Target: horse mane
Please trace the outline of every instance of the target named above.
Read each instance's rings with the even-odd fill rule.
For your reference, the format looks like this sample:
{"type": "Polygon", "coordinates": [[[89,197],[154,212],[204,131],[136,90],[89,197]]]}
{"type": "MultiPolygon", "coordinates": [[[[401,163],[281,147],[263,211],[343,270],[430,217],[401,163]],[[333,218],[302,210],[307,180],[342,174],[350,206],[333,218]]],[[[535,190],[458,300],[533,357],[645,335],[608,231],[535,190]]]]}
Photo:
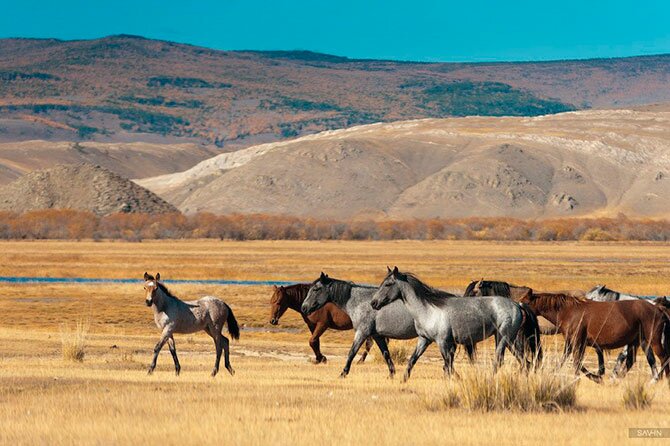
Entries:
{"type": "Polygon", "coordinates": [[[469,297],[475,296],[474,289],[477,283],[481,282],[480,290],[491,289],[493,293],[487,295],[496,295],[506,297],[511,297],[511,288],[528,288],[509,284],[509,283],[501,281],[481,280],[483,281],[474,281],[469,284],[465,291],[464,296],[469,297]]]}
{"type": "Polygon", "coordinates": [[[660,307],[667,308],[665,309],[670,309],[670,302],[666,296],[656,297],[652,302],[652,303],[660,307]]]}
{"type": "MultiPolygon", "coordinates": [[[[493,287],[494,295],[506,297],[511,297],[511,287],[513,286],[506,282],[492,281],[488,284],[493,287]]],[[[513,287],[518,288],[517,285],[513,287]]]]}
{"type": "Polygon", "coordinates": [[[180,299],[169,291],[168,289],[163,283],[156,281],[156,283],[159,289],[165,294],[169,297],[170,297],[177,300],[182,300],[180,299]]]}
{"type": "Polygon", "coordinates": [[[413,288],[418,298],[434,306],[443,306],[446,298],[457,297],[457,295],[432,287],[421,281],[417,276],[412,273],[402,273],[405,277],[407,281],[413,288]]]}
{"type": "Polygon", "coordinates": [[[464,292],[464,297],[474,297],[474,293],[473,295],[475,285],[479,282],[477,281],[472,281],[466,288],[464,292]]]}
{"type": "Polygon", "coordinates": [[[355,285],[353,282],[336,279],[328,278],[328,282],[325,282],[330,286],[331,300],[334,302],[338,302],[342,303],[346,302],[349,298],[351,294],[351,290],[355,285]]]}
{"type": "Polygon", "coordinates": [[[308,292],[312,285],[311,283],[299,283],[291,285],[281,287],[286,295],[287,296],[294,299],[298,304],[302,304],[306,297],[308,292]]]}
{"type": "Polygon", "coordinates": [[[588,300],[584,298],[560,293],[533,293],[531,297],[531,301],[536,308],[539,309],[551,311],[559,311],[566,307],[572,307],[587,302],[588,300]]]}

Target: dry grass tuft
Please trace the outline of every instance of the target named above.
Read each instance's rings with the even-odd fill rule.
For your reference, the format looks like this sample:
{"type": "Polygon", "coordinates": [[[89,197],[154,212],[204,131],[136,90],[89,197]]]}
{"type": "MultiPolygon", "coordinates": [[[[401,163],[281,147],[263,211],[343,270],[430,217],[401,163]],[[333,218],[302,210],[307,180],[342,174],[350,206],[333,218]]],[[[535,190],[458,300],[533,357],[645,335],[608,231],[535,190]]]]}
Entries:
{"type": "Polygon", "coordinates": [[[650,388],[650,385],[645,382],[643,378],[638,377],[637,379],[628,381],[626,383],[623,390],[623,396],[622,398],[624,407],[628,409],[641,410],[651,407],[654,396],[650,388]]]}
{"type": "Polygon", "coordinates": [[[62,356],[64,360],[76,362],[83,362],[85,355],[85,351],[90,325],[89,321],[79,320],[73,331],[67,326],[61,326],[61,344],[62,356]]]}
{"type": "Polygon", "coordinates": [[[576,407],[578,382],[574,377],[553,372],[544,369],[527,375],[513,368],[503,368],[495,374],[489,369],[475,368],[467,371],[460,379],[451,379],[445,392],[437,398],[423,398],[427,409],[432,411],[456,408],[488,412],[497,411],[546,412],[572,409],[576,407]]]}
{"type": "MultiPolygon", "coordinates": [[[[394,345],[389,345],[389,352],[391,356],[392,361],[397,365],[401,364],[405,364],[408,360],[410,356],[413,351],[412,347],[400,341],[392,341],[394,345]]],[[[385,364],[384,359],[378,349],[374,356],[375,363],[381,363],[385,364]]]]}

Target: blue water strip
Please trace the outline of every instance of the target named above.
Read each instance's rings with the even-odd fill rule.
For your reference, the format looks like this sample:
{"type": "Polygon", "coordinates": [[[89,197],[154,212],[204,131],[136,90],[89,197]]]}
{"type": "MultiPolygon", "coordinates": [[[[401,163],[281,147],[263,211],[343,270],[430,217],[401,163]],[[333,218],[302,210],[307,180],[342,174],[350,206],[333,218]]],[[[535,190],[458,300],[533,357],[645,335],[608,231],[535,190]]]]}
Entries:
{"type": "MultiPolygon", "coordinates": [[[[70,278],[64,277],[28,277],[6,276],[0,276],[0,283],[9,283],[20,284],[39,283],[56,284],[60,283],[69,284],[89,284],[108,283],[131,284],[143,283],[143,279],[127,279],[123,278],[119,279],[111,278],[84,278],[74,277],[70,278]]],[[[208,279],[198,280],[193,280],[177,279],[175,280],[165,280],[165,284],[190,284],[213,285],[225,285],[248,286],[291,285],[297,282],[287,281],[265,281],[243,280],[208,279]]]]}

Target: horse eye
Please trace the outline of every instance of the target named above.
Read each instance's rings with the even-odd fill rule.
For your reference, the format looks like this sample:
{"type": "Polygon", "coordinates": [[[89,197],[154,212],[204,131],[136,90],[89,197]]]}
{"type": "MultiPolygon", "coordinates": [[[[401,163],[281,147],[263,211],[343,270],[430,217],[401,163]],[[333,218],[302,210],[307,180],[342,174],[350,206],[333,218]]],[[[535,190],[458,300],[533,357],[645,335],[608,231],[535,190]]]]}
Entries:
{"type": "Polygon", "coordinates": [[[389,287],[393,285],[389,282],[388,282],[384,285],[387,287],[389,287]]]}

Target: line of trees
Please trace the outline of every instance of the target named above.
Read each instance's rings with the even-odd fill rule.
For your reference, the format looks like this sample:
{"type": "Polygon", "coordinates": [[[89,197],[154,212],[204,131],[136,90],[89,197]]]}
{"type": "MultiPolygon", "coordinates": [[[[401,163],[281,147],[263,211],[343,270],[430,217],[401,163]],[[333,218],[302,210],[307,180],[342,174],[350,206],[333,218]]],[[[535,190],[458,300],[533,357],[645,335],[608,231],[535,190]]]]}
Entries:
{"type": "Polygon", "coordinates": [[[670,241],[670,220],[630,219],[622,215],[615,218],[582,218],[539,220],[525,220],[502,218],[431,219],[395,221],[341,221],[258,214],[244,215],[218,215],[203,213],[193,215],[173,214],[118,214],[99,216],[89,212],[70,210],[42,210],[20,214],[0,211],[0,239],[58,239],[71,240],[92,239],[96,240],[107,239],[138,241],[145,239],[315,240],[390,240],[405,239],[428,240],[492,240],[509,241],[518,240],[541,241],[625,241],[630,240],[653,241],[670,241]]]}

